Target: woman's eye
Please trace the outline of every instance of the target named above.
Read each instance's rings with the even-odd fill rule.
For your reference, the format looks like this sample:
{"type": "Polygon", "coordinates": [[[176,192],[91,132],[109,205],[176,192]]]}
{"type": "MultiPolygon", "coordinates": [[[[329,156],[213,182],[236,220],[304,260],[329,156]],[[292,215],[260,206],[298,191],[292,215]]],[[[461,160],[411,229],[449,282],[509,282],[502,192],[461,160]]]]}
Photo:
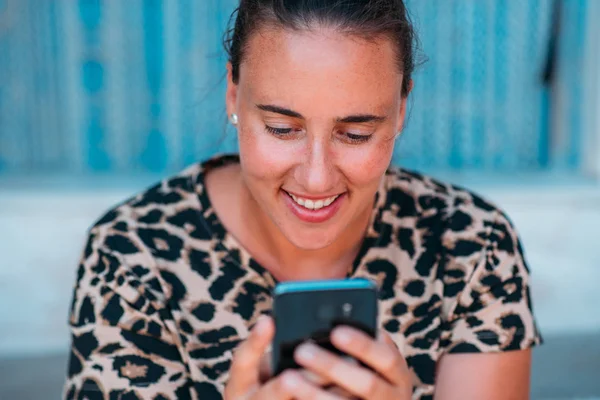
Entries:
{"type": "Polygon", "coordinates": [[[293,132],[293,128],[277,128],[266,125],[265,128],[268,132],[277,136],[281,136],[288,135],[293,132]]]}
{"type": "Polygon", "coordinates": [[[348,138],[350,142],[355,143],[363,143],[368,141],[372,136],[372,134],[367,135],[355,134],[346,132],[344,135],[348,138]]]}
{"type": "MultiPolygon", "coordinates": [[[[353,144],[357,144],[367,142],[372,136],[372,134],[359,134],[347,132],[339,132],[344,138],[347,141],[353,144]]],[[[266,131],[276,136],[285,137],[289,137],[296,133],[296,129],[292,128],[278,128],[266,125],[265,126],[266,131]]]]}

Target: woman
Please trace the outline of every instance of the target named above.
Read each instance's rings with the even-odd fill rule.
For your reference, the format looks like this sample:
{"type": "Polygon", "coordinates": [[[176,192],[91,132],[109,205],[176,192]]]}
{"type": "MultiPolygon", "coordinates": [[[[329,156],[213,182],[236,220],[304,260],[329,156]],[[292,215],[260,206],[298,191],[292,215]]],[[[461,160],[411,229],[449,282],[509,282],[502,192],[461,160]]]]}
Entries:
{"type": "Polygon", "coordinates": [[[217,157],[199,164],[129,200],[107,213],[91,230],[79,270],[71,309],[72,351],[64,398],[157,399],[332,399],[352,397],[374,399],[528,399],[531,347],[541,342],[532,314],[527,269],[518,238],[506,216],[491,204],[469,192],[405,170],[390,167],[394,144],[405,120],[407,98],[413,85],[413,31],[402,0],[308,1],[242,0],[227,45],[229,55],[226,106],[231,123],[237,127],[240,154],[217,157]],[[304,369],[270,377],[264,360],[275,328],[269,315],[272,289],[278,281],[362,277],[373,279],[380,286],[380,335],[375,341],[349,328],[341,328],[331,335],[335,345],[373,368],[369,369],[348,362],[307,343],[294,354],[304,369]]]}

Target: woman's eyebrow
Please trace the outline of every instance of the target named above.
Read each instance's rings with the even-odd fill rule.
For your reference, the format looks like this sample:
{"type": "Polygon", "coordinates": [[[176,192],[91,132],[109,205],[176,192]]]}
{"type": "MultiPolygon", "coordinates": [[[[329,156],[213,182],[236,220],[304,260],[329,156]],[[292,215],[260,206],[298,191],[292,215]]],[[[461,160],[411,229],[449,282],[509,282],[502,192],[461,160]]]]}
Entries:
{"type": "MultiPolygon", "coordinates": [[[[387,118],[384,116],[380,116],[369,114],[358,114],[356,115],[351,115],[341,118],[337,118],[335,122],[342,123],[357,123],[378,122],[382,122],[387,118]]],[[[299,113],[295,111],[282,107],[274,105],[261,104],[257,104],[257,108],[264,111],[276,113],[295,118],[304,119],[304,117],[299,113]]]]}
{"type": "Polygon", "coordinates": [[[344,123],[356,123],[377,122],[382,122],[387,118],[384,116],[379,116],[368,114],[360,114],[358,115],[351,115],[343,118],[337,119],[337,122],[344,123]]]}
{"type": "Polygon", "coordinates": [[[304,117],[299,113],[289,109],[273,105],[269,105],[257,104],[257,108],[258,108],[264,111],[276,113],[291,117],[302,119],[304,119],[304,117]]]}

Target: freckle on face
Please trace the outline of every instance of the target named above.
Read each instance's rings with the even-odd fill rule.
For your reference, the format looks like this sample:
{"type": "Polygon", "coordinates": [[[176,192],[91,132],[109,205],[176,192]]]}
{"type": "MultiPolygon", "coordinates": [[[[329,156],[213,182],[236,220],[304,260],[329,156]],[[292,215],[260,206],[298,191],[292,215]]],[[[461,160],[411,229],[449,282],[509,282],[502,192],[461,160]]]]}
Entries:
{"type": "Polygon", "coordinates": [[[278,29],[261,30],[250,38],[245,59],[240,68],[240,77],[235,108],[240,117],[239,144],[245,184],[263,212],[289,241],[302,248],[319,248],[332,243],[362,219],[372,203],[373,196],[390,161],[394,144],[393,138],[399,119],[402,100],[400,93],[402,77],[397,67],[395,50],[391,41],[383,38],[371,42],[324,29],[307,32],[295,32],[278,29]],[[282,200],[282,189],[315,196],[334,193],[348,193],[348,199],[333,218],[324,223],[312,226],[301,222],[291,214],[282,200]],[[348,144],[336,139],[335,120],[344,116],[365,114],[384,115],[387,119],[379,125],[368,143],[348,144]],[[303,134],[292,140],[281,139],[265,131],[266,117],[288,124],[301,127],[303,134]],[[296,111],[305,118],[299,120],[266,113],[256,107],[257,103],[275,105],[296,111]]]}

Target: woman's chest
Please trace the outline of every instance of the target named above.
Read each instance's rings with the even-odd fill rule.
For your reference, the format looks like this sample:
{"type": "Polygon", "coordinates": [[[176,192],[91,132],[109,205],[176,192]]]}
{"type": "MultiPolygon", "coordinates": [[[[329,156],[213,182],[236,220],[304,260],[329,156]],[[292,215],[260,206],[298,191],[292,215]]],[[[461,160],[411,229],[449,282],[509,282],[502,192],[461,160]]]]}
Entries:
{"type": "MultiPolygon", "coordinates": [[[[220,388],[225,385],[235,348],[247,338],[252,327],[259,315],[270,314],[272,304],[271,291],[251,279],[233,287],[225,294],[211,299],[203,298],[185,302],[173,316],[181,334],[183,358],[188,360],[192,378],[198,381],[210,381],[220,388]]],[[[440,356],[444,329],[443,323],[441,294],[437,292],[435,285],[426,285],[422,291],[411,287],[417,285],[412,279],[408,282],[396,282],[393,296],[379,300],[378,320],[379,328],[387,331],[395,342],[414,374],[415,398],[424,398],[433,392],[436,364],[440,356]]]]}

